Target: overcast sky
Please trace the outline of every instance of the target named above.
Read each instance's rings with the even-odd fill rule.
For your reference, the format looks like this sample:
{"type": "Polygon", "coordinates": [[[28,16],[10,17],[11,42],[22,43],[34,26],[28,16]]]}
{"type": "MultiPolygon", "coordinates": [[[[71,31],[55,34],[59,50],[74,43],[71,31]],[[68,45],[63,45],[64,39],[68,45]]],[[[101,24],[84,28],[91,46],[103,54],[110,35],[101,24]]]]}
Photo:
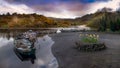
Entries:
{"type": "Polygon", "coordinates": [[[44,15],[49,17],[64,18],[71,18],[80,17],[86,14],[93,13],[97,11],[97,10],[102,8],[104,7],[113,8],[111,9],[116,10],[119,6],[120,0],[0,0],[0,14],[7,13],[7,12],[14,13],[14,12],[21,13],[27,13],[25,14],[32,13],[36,13],[44,15]]]}

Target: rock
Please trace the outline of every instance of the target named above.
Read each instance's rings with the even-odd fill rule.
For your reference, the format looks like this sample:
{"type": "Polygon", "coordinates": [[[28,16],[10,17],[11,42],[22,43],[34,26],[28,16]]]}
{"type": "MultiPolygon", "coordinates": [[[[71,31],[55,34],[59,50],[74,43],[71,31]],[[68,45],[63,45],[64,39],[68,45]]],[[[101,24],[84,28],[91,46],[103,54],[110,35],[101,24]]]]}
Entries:
{"type": "Polygon", "coordinates": [[[89,51],[87,52],[92,51],[100,51],[106,49],[106,47],[104,43],[85,43],[79,42],[75,42],[75,48],[81,51],[89,51]]]}

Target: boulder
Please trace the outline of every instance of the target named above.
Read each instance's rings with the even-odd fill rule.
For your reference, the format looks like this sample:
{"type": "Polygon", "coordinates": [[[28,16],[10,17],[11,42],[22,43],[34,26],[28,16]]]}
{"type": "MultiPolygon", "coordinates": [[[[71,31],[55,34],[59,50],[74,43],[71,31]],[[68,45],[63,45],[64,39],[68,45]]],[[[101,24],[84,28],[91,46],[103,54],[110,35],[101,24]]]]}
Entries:
{"type": "Polygon", "coordinates": [[[106,49],[105,43],[87,43],[79,42],[75,42],[75,48],[81,51],[89,51],[87,52],[92,51],[100,51],[106,49]]]}

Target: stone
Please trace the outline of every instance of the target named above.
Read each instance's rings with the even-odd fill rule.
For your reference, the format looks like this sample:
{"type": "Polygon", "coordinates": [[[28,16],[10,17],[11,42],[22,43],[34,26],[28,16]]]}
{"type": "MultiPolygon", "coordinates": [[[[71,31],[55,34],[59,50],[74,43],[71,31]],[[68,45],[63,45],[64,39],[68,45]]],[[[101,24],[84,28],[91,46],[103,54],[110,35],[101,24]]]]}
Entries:
{"type": "Polygon", "coordinates": [[[75,48],[81,51],[88,51],[86,52],[93,51],[100,51],[106,49],[105,43],[87,43],[79,42],[75,42],[75,48]]]}

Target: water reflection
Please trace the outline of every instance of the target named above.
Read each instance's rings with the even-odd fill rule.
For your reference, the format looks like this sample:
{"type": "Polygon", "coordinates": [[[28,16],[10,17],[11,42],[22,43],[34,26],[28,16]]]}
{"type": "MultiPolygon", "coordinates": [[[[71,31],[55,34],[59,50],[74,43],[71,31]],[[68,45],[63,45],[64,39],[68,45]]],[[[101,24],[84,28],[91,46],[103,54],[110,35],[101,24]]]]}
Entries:
{"type": "Polygon", "coordinates": [[[0,47],[7,45],[9,42],[13,42],[13,38],[9,38],[9,40],[6,38],[4,38],[0,37],[0,45],[1,43],[0,47]]]}
{"type": "Polygon", "coordinates": [[[54,41],[47,35],[42,37],[38,37],[38,39],[36,43],[35,42],[36,52],[36,57],[35,64],[31,64],[31,62],[27,61],[23,62],[17,57],[13,50],[14,44],[13,45],[14,38],[17,33],[13,32],[9,32],[7,33],[0,33],[0,44],[1,42],[0,49],[0,61],[1,59],[0,64],[0,68],[58,68],[58,64],[56,59],[53,55],[51,51],[51,48],[54,43],[54,41]]]}
{"type": "Polygon", "coordinates": [[[11,31],[13,32],[8,31],[6,32],[0,32],[0,38],[4,38],[9,40],[11,38],[16,38],[14,37],[20,33],[22,32],[16,31],[11,31]]]}
{"type": "Polygon", "coordinates": [[[40,43],[36,44],[37,52],[36,50],[37,53],[36,54],[37,60],[36,61],[35,68],[40,68],[38,67],[43,68],[57,68],[58,66],[57,60],[56,59],[52,54],[51,47],[54,43],[54,41],[52,41],[52,39],[47,35],[42,38],[39,38],[37,42],[38,42],[40,43]]]}

